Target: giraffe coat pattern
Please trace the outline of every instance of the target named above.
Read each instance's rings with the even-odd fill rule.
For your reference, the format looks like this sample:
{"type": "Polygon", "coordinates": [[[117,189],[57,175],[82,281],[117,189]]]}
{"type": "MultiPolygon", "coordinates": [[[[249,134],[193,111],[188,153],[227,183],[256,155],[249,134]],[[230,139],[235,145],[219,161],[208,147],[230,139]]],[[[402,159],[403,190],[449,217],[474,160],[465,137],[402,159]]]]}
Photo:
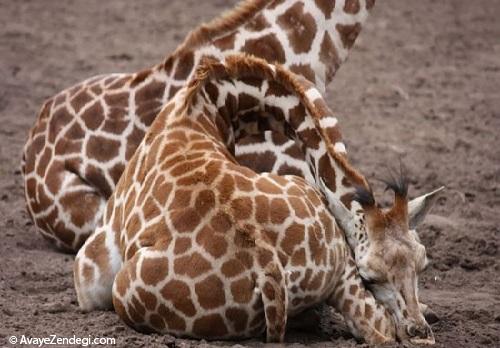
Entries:
{"type": "MultiPolygon", "coordinates": [[[[105,203],[113,191],[126,165],[160,110],[188,80],[202,57],[211,56],[220,58],[236,52],[246,52],[282,65],[314,82],[321,92],[325,89],[352,46],[368,13],[374,4],[373,0],[348,0],[344,1],[322,0],[248,0],[242,2],[237,8],[192,32],[173,54],[154,67],[134,74],[111,74],[94,77],[63,91],[46,101],[29,135],[23,154],[23,171],[28,212],[42,235],[60,248],[75,252],[95,229],[102,215],[105,203]]],[[[281,144],[285,139],[280,132],[266,138],[243,133],[236,143],[240,162],[260,171],[300,175],[312,182],[312,177],[301,153],[294,143],[281,144]]],[[[258,129],[258,134],[263,134],[263,129],[258,129]]]]}
{"type": "MultiPolygon", "coordinates": [[[[299,80],[284,69],[247,56],[229,56],[223,64],[210,60],[198,70],[197,76],[169,102],[154,122],[126,169],[106,207],[103,223],[79,251],[75,265],[75,281],[80,307],[89,310],[113,306],[124,321],[138,329],[199,338],[221,339],[251,337],[267,331],[267,341],[282,341],[288,315],[292,316],[315,304],[326,300],[342,313],[354,334],[372,343],[388,342],[395,338],[394,321],[388,311],[377,303],[364,287],[344,238],[320,193],[300,177],[257,173],[237,163],[228,145],[248,110],[248,100],[258,100],[261,108],[282,108],[291,122],[292,111],[316,90],[306,79],[299,80]],[[300,85],[304,90],[293,90],[300,85]]],[[[323,107],[315,118],[329,118],[323,107]]]]}

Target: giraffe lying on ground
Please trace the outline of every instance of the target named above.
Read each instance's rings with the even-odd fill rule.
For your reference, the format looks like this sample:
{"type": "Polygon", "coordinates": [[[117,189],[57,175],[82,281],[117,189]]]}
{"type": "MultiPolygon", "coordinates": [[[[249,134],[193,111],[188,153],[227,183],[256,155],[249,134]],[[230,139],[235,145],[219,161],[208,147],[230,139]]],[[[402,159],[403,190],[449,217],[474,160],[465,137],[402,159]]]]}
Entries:
{"type": "Polygon", "coordinates": [[[267,341],[283,341],[287,318],[323,301],[335,307],[343,316],[352,333],[370,343],[383,343],[397,338],[417,343],[434,343],[433,333],[420,312],[417,294],[417,276],[426,264],[425,248],[410,230],[428,210],[433,194],[408,203],[405,178],[388,183],[395,192],[395,205],[387,211],[378,208],[366,180],[349,163],[341,145],[337,123],[320,94],[309,81],[283,68],[249,56],[228,56],[224,64],[212,59],[204,59],[195,76],[165,107],[156,119],[129,163],[106,207],[102,224],[79,251],[75,264],[75,285],[80,306],[86,311],[113,307],[124,321],[139,330],[210,339],[240,338],[258,335],[267,329],[267,341]],[[238,164],[234,156],[234,134],[246,125],[246,117],[256,112],[287,126],[292,137],[304,144],[307,161],[323,193],[300,177],[291,175],[259,174],[238,164]],[[357,243],[356,256],[362,255],[359,272],[367,279],[384,306],[379,305],[363,284],[350,249],[330,210],[353,243],[357,243]],[[336,197],[341,182],[342,203],[336,197]],[[346,207],[354,208],[355,216],[346,207]],[[323,199],[326,192],[329,204],[323,199]]]}
{"type": "MultiPolygon", "coordinates": [[[[25,182],[25,193],[29,215],[42,235],[60,248],[76,252],[95,228],[102,215],[105,203],[113,191],[128,161],[134,153],[148,128],[160,110],[188,80],[202,57],[208,55],[222,59],[226,55],[238,52],[245,52],[282,65],[312,81],[322,92],[346,57],[373,5],[375,0],[245,0],[238,7],[227,14],[193,31],[174,53],[153,68],[134,74],[113,74],[97,76],[65,90],[46,101],[30,133],[24,149],[22,170],[25,182]]],[[[293,151],[277,154],[267,151],[256,153],[250,152],[256,141],[244,140],[250,127],[239,135],[235,145],[243,144],[241,161],[252,168],[253,163],[263,163],[277,174],[296,174],[312,179],[302,172],[301,162],[296,160],[300,153],[293,151]]],[[[259,150],[277,146],[270,137],[267,144],[261,144],[259,150]]]]}

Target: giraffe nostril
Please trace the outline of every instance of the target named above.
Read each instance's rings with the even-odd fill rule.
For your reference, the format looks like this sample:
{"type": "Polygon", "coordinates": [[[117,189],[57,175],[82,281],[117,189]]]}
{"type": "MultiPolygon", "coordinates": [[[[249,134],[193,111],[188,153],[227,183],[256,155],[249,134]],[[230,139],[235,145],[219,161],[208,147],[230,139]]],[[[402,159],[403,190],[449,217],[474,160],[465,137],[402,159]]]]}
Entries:
{"type": "Polygon", "coordinates": [[[421,338],[428,338],[433,336],[431,328],[427,325],[424,326],[423,325],[419,331],[418,336],[421,338]]]}
{"type": "Polygon", "coordinates": [[[410,337],[416,337],[420,338],[425,339],[431,336],[433,334],[432,333],[431,329],[427,325],[419,326],[413,324],[409,324],[406,329],[407,333],[410,337]]]}

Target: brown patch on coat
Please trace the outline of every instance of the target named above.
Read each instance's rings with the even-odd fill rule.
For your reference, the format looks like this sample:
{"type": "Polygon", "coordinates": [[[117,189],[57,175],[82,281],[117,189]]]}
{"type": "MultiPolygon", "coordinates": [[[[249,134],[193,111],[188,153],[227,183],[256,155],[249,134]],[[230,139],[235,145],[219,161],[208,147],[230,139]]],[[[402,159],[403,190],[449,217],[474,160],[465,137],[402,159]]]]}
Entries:
{"type": "Polygon", "coordinates": [[[233,300],[237,303],[245,304],[250,302],[252,298],[255,285],[255,282],[248,277],[245,277],[238,280],[232,282],[230,287],[232,296],[233,296],[233,300]]]}
{"type": "Polygon", "coordinates": [[[84,111],[81,117],[84,122],[86,127],[91,130],[95,130],[100,127],[104,120],[104,111],[99,101],[96,101],[89,107],[84,111]]]}
{"type": "Polygon", "coordinates": [[[184,253],[190,249],[191,247],[191,238],[187,237],[182,237],[176,239],[174,247],[174,254],[177,255],[184,253]]]}
{"type": "Polygon", "coordinates": [[[53,114],[49,124],[48,125],[48,132],[47,141],[50,143],[54,143],[57,137],[61,134],[61,130],[72,121],[74,120],[74,116],[65,108],[61,108],[53,114]]]}
{"type": "Polygon", "coordinates": [[[215,258],[219,258],[226,253],[228,245],[223,235],[218,234],[211,228],[205,225],[196,236],[196,243],[202,247],[211,255],[215,258]]]}
{"type": "Polygon", "coordinates": [[[260,38],[247,40],[245,44],[242,48],[242,52],[248,53],[254,55],[267,61],[270,63],[276,63],[283,64],[286,62],[286,58],[285,53],[282,47],[280,42],[274,34],[271,33],[267,35],[260,38]]]}
{"type": "Polygon", "coordinates": [[[280,198],[276,198],[271,201],[271,222],[274,224],[280,224],[284,222],[290,215],[290,211],[288,205],[284,199],[280,198]]]}
{"type": "Polygon", "coordinates": [[[305,250],[306,249],[302,248],[293,253],[291,261],[293,267],[294,266],[305,266],[306,260],[305,250]]]}
{"type": "Polygon", "coordinates": [[[185,209],[176,210],[171,212],[171,217],[172,223],[174,227],[177,231],[181,233],[185,233],[192,232],[199,224],[201,219],[195,208],[187,208],[185,209]]]}
{"type": "Polygon", "coordinates": [[[162,303],[159,307],[158,312],[163,319],[167,325],[169,330],[172,331],[180,331],[180,332],[184,331],[186,327],[186,323],[184,319],[178,315],[173,311],[164,305],[162,303]]]}
{"type": "Polygon", "coordinates": [[[296,167],[290,166],[289,165],[285,163],[286,164],[281,165],[279,169],[278,170],[277,174],[282,176],[285,175],[293,175],[303,177],[304,175],[304,173],[296,167]]]}
{"type": "Polygon", "coordinates": [[[79,113],[81,109],[94,99],[93,98],[88,92],[87,89],[83,89],[75,95],[71,100],[70,103],[76,113],[79,113]]]}
{"type": "Polygon", "coordinates": [[[237,259],[231,259],[225,262],[224,262],[222,266],[221,267],[221,271],[224,276],[228,278],[231,278],[244,272],[245,268],[243,264],[237,259]]]}
{"type": "Polygon", "coordinates": [[[344,11],[349,14],[357,14],[360,10],[361,8],[359,0],[346,0],[344,7],[344,11]]]}
{"type": "Polygon", "coordinates": [[[286,254],[292,255],[295,248],[297,246],[304,240],[305,234],[305,229],[304,225],[294,223],[286,229],[285,233],[285,237],[283,239],[281,243],[281,247],[286,254]]]}
{"type": "Polygon", "coordinates": [[[306,204],[304,202],[302,198],[291,196],[288,200],[294,211],[296,217],[303,219],[308,217],[309,215],[306,204]]]}
{"type": "Polygon", "coordinates": [[[316,23],[314,17],[309,13],[304,13],[304,4],[301,2],[297,2],[285,11],[282,15],[277,18],[277,22],[284,30],[287,34],[290,43],[293,49],[296,54],[304,53],[310,51],[317,29],[316,23]]]}
{"type": "Polygon", "coordinates": [[[273,183],[268,179],[264,177],[260,177],[256,184],[256,188],[260,191],[267,194],[281,194],[282,192],[281,188],[273,183]]]}
{"type": "Polygon", "coordinates": [[[336,28],[340,35],[342,41],[345,48],[350,49],[353,45],[355,41],[361,30],[361,24],[359,23],[355,23],[357,24],[349,25],[338,24],[337,23],[336,28]]]}
{"type": "Polygon", "coordinates": [[[307,79],[313,83],[316,83],[316,75],[315,73],[310,66],[311,65],[298,64],[294,64],[290,66],[290,70],[295,73],[303,76],[307,79]]]}
{"type": "Polygon", "coordinates": [[[255,197],[255,205],[256,209],[255,216],[257,222],[261,224],[266,223],[269,221],[269,215],[270,211],[269,204],[269,200],[267,196],[265,195],[260,195],[255,197]]]}
{"type": "Polygon", "coordinates": [[[319,174],[320,176],[324,181],[326,185],[332,192],[336,192],[336,174],[331,162],[327,154],[320,158],[318,166],[319,166],[319,174]]]}
{"type": "Polygon", "coordinates": [[[170,210],[184,209],[190,207],[191,198],[192,194],[192,190],[179,189],[175,191],[174,196],[172,202],[168,208],[170,210]]]}
{"type": "Polygon", "coordinates": [[[174,262],[174,270],[176,274],[182,275],[186,275],[192,278],[194,278],[210,270],[211,266],[210,262],[205,259],[200,253],[194,252],[192,254],[176,258],[174,262]]]}
{"type": "Polygon", "coordinates": [[[271,151],[266,151],[266,152],[255,154],[256,153],[246,154],[242,154],[237,156],[238,163],[243,166],[247,166],[253,168],[257,172],[261,173],[265,173],[272,172],[275,163],[277,159],[276,155],[271,151]]]}
{"type": "Polygon", "coordinates": [[[194,54],[192,51],[186,51],[180,56],[179,57],[178,62],[177,69],[173,77],[177,80],[182,80],[180,81],[187,79],[193,70],[195,61],[193,60],[195,59],[194,54]]]}
{"type": "Polygon", "coordinates": [[[154,286],[164,279],[165,279],[168,274],[168,262],[167,258],[147,258],[149,257],[143,259],[142,264],[141,270],[140,274],[142,279],[146,285],[150,285],[154,286]]]}
{"type": "Polygon", "coordinates": [[[270,25],[262,14],[260,14],[255,17],[248,23],[245,25],[245,29],[249,30],[250,31],[259,32],[264,30],[265,29],[270,27],[272,25],[270,25]]]}
{"type": "Polygon", "coordinates": [[[325,78],[326,82],[330,82],[333,77],[337,71],[341,64],[341,60],[339,56],[336,48],[328,32],[325,32],[320,48],[319,58],[321,62],[325,65],[326,69],[326,74],[325,78]]]}
{"type": "Polygon", "coordinates": [[[245,310],[237,308],[231,307],[233,308],[228,308],[225,313],[226,316],[228,320],[229,320],[233,327],[233,331],[237,332],[241,332],[245,330],[247,326],[249,317],[247,312],[245,310]]]}
{"type": "Polygon", "coordinates": [[[222,337],[227,335],[228,331],[224,321],[222,317],[218,314],[209,314],[195,320],[193,324],[193,333],[199,337],[210,338],[222,337]]]}
{"type": "Polygon", "coordinates": [[[220,204],[224,204],[230,200],[235,190],[235,183],[233,177],[230,175],[226,174],[218,184],[217,187],[218,194],[217,195],[220,204]]]}
{"type": "Polygon", "coordinates": [[[225,296],[224,283],[215,275],[211,275],[206,278],[195,285],[195,291],[200,305],[205,309],[213,309],[224,305],[225,301],[225,296]]]}
{"type": "Polygon", "coordinates": [[[182,281],[173,279],[169,281],[161,290],[160,292],[164,298],[172,303],[174,307],[186,315],[191,317],[196,314],[196,310],[193,303],[191,299],[191,295],[190,290],[187,284],[182,281]]]}
{"type": "Polygon", "coordinates": [[[231,202],[232,215],[234,216],[236,220],[244,220],[248,219],[252,216],[253,210],[253,203],[250,197],[242,197],[236,199],[231,202]]]}
{"type": "Polygon", "coordinates": [[[335,1],[333,0],[315,0],[315,2],[318,7],[323,13],[326,19],[330,19],[332,15],[333,11],[335,7],[335,1]]]}
{"type": "Polygon", "coordinates": [[[137,287],[137,292],[139,296],[139,298],[144,304],[145,308],[151,311],[155,309],[157,304],[157,300],[155,295],[152,293],[146,290],[141,287],[137,287]]]}
{"type": "Polygon", "coordinates": [[[234,46],[236,38],[236,32],[234,32],[230,34],[222,37],[214,41],[213,45],[223,51],[226,51],[234,49],[234,46]]]}
{"type": "Polygon", "coordinates": [[[232,218],[226,213],[221,211],[220,211],[211,219],[211,223],[210,225],[213,229],[215,232],[223,234],[230,230],[233,226],[232,218]]]}
{"type": "Polygon", "coordinates": [[[152,69],[145,69],[135,74],[134,75],[130,82],[130,86],[131,88],[135,88],[135,87],[143,82],[153,73],[152,69]]]}

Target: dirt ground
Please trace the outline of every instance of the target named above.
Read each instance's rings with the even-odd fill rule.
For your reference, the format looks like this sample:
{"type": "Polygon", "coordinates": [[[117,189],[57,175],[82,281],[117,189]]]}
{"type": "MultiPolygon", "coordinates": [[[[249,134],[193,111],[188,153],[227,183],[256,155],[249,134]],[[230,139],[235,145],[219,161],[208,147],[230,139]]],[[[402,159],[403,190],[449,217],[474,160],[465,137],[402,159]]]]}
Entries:
{"type": "MultiPolygon", "coordinates": [[[[395,165],[401,157],[412,175],[411,195],[421,194],[443,185],[448,187],[420,232],[432,263],[421,279],[421,299],[436,312],[440,320],[433,325],[438,347],[479,347],[500,345],[500,23],[500,0],[422,0],[416,1],[380,0],[353,53],[328,90],[329,105],[338,113],[352,161],[370,179],[383,176],[386,164],[395,165]]],[[[155,64],[178,44],[188,31],[203,20],[208,20],[236,2],[225,0],[106,0],[0,0],[0,346],[6,346],[10,335],[40,337],[56,334],[61,337],[107,336],[117,338],[117,346],[209,346],[207,342],[186,341],[167,336],[139,334],[125,326],[113,312],[82,313],[78,310],[72,279],[73,256],[55,251],[37,234],[25,210],[19,163],[25,138],[44,99],[82,79],[98,73],[132,71],[155,64]]],[[[291,330],[286,339],[293,348],[302,345],[346,347],[358,346],[352,339],[328,337],[291,330]]],[[[237,343],[243,346],[261,346],[259,339],[237,343]]],[[[382,187],[374,181],[377,190],[382,196],[382,187]]]]}

